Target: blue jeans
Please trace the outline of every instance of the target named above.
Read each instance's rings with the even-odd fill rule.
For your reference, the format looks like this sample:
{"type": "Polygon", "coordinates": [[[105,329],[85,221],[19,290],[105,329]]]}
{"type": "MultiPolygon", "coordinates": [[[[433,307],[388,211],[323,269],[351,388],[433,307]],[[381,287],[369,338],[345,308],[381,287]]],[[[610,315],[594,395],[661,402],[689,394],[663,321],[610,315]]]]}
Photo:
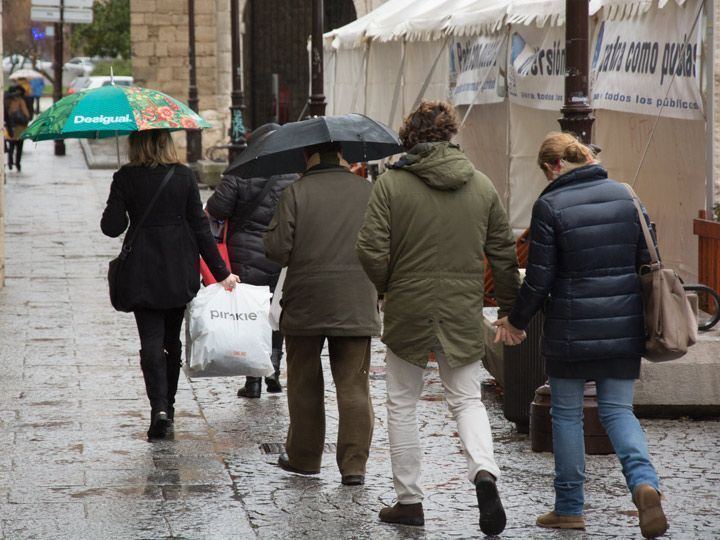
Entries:
{"type": "MultiPolygon", "coordinates": [[[[579,516],[583,514],[584,496],[583,487],[585,476],[585,457],[583,423],[583,403],[584,379],[569,379],[550,377],[551,407],[555,464],[555,513],[566,516],[579,516]]],[[[597,380],[598,408],[600,420],[610,439],[616,454],[620,460],[627,485],[631,492],[640,484],[649,484],[658,490],[658,476],[650,460],[644,433],[632,410],[634,379],[612,379],[597,380]]]]}

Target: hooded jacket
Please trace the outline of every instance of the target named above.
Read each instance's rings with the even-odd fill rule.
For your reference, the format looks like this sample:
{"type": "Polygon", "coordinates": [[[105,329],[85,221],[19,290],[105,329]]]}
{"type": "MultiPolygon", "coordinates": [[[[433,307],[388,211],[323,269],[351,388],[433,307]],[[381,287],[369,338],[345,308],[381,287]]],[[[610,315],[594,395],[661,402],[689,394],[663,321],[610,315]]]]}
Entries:
{"type": "Polygon", "coordinates": [[[543,307],[545,316],[541,346],[548,376],[563,378],[638,378],[640,368],[640,358],[644,348],[644,329],[643,308],[638,269],[650,260],[635,206],[625,186],[607,178],[607,172],[601,165],[591,164],[563,174],[546,187],[534,205],[530,230],[529,256],[525,280],[509,319],[516,328],[526,328],[533,314],[543,307]]]}
{"type": "Polygon", "coordinates": [[[417,144],[397,165],[380,176],[374,187],[357,243],[358,254],[365,270],[380,294],[385,294],[383,342],[398,356],[418,366],[425,367],[436,337],[439,341],[449,365],[456,367],[480,360],[484,355],[483,333],[484,255],[488,257],[496,282],[496,297],[502,314],[511,310],[520,282],[513,235],[508,223],[507,216],[492,182],[474,167],[459,147],[447,142],[417,144]]]}
{"type": "Polygon", "coordinates": [[[248,216],[248,206],[253,205],[270,178],[242,178],[235,176],[225,176],[222,182],[207,201],[207,210],[210,215],[218,219],[229,219],[227,239],[228,254],[233,273],[237,274],[243,283],[255,285],[269,285],[273,291],[277,283],[281,267],[276,263],[266,258],[263,242],[263,237],[274,214],[282,191],[299,177],[294,174],[275,176],[273,186],[264,198],[248,216]]]}

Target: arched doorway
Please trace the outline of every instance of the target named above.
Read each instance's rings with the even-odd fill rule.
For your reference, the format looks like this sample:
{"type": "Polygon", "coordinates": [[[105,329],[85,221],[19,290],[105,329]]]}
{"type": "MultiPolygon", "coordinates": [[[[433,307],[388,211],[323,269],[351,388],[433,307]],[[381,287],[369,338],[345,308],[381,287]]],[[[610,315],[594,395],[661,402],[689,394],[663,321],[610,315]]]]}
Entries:
{"type": "MultiPolygon", "coordinates": [[[[245,120],[250,130],[267,122],[274,121],[284,122],[297,120],[304,108],[308,98],[309,76],[307,41],[311,33],[312,2],[307,0],[247,0],[244,15],[245,30],[243,43],[246,108],[245,120]]],[[[325,0],[325,29],[336,28],[356,19],[356,11],[352,0],[325,0]]]]}

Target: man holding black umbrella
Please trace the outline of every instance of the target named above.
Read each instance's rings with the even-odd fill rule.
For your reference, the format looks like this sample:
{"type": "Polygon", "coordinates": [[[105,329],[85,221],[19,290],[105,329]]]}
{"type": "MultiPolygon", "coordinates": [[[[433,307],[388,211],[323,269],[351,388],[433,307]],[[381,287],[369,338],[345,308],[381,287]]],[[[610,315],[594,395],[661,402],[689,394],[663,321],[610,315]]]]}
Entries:
{"type": "Polygon", "coordinates": [[[288,382],[287,388],[290,423],[286,444],[286,453],[280,456],[278,465],[285,470],[301,474],[316,474],[320,471],[325,435],[324,386],[320,353],[328,341],[331,371],[337,391],[339,426],[336,457],[344,485],[362,485],[373,432],[374,416],[369,390],[370,336],[379,334],[380,325],[375,288],[365,274],[355,251],[355,243],[371,192],[371,183],[349,172],[339,143],[322,143],[303,149],[307,166],[305,174],[283,192],[277,211],[265,236],[267,257],[288,268],[282,298],[281,330],[286,337],[288,382]]]}

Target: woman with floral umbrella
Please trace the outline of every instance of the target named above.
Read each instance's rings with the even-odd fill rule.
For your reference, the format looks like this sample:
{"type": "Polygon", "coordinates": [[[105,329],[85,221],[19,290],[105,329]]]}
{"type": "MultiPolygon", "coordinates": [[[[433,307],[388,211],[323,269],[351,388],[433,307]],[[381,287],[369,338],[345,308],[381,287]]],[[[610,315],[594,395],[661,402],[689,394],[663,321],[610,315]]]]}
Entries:
{"type": "Polygon", "coordinates": [[[134,312],[140,340],[140,364],[150,405],[150,423],[146,436],[151,440],[164,438],[174,427],[176,394],[182,358],[180,332],[185,306],[199,290],[199,255],[203,257],[216,279],[227,289],[232,289],[239,280],[227,267],[219,253],[202,206],[197,184],[191,170],[180,162],[169,131],[209,127],[208,123],[182,103],[158,91],[134,87],[124,87],[111,85],[66,96],[38,117],[24,133],[22,137],[37,140],[68,138],[102,138],[128,134],[128,163],[115,172],[100,226],[106,236],[117,237],[127,230],[123,250],[127,254],[119,277],[114,282],[124,311],[134,312]]]}

